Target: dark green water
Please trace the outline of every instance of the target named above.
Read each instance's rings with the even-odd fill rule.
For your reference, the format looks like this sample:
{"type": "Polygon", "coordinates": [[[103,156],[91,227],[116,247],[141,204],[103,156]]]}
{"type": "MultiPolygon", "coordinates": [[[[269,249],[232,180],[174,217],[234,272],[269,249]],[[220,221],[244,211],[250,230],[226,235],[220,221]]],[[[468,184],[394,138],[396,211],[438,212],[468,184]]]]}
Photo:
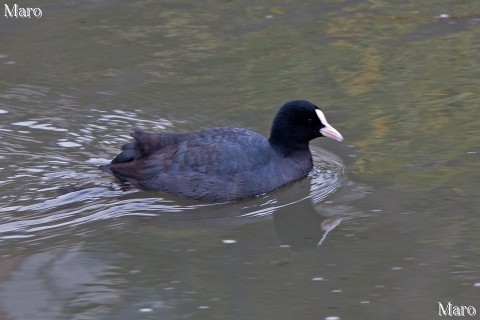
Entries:
{"type": "Polygon", "coordinates": [[[480,138],[480,1],[286,1],[282,2],[228,1],[100,1],[17,1],[19,7],[40,7],[44,15],[38,19],[0,19],[0,319],[239,319],[439,319],[438,302],[474,306],[480,313],[480,138]],[[125,191],[95,167],[110,160],[128,139],[130,128],[137,124],[151,130],[185,132],[220,126],[247,127],[267,135],[276,110],[285,101],[302,98],[321,106],[331,123],[346,137],[343,143],[318,139],[312,143],[318,167],[324,169],[317,175],[263,197],[235,203],[211,204],[180,200],[170,196],[134,190],[125,191]]]}

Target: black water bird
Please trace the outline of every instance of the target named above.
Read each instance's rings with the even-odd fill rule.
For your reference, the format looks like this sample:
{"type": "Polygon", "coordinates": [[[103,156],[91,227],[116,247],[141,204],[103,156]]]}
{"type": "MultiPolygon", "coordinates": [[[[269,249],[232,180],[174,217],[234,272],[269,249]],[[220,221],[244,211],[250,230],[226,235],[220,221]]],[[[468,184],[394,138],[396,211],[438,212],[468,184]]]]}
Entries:
{"type": "Polygon", "coordinates": [[[98,166],[100,169],[114,176],[123,182],[127,182],[143,189],[157,191],[164,191],[182,198],[215,201],[237,200],[252,197],[269,192],[286,184],[306,177],[313,167],[312,157],[309,147],[309,141],[322,135],[342,142],[343,136],[328,123],[324,114],[318,107],[308,101],[296,100],[284,104],[279,110],[274,119],[269,139],[253,131],[242,128],[217,128],[191,133],[151,133],[135,127],[132,134],[134,140],[123,146],[121,153],[112,160],[110,164],[98,166]]]}

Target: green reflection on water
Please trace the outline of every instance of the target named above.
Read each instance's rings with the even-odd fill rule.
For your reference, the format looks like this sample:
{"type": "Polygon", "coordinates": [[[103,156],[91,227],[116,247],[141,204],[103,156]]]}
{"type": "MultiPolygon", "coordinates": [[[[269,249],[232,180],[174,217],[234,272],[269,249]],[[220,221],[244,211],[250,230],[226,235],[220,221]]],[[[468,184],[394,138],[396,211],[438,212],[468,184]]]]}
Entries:
{"type": "MultiPolygon", "coordinates": [[[[84,91],[113,90],[112,106],[120,102],[150,108],[152,114],[158,113],[157,105],[164,109],[164,103],[195,108],[208,117],[212,115],[226,119],[257,110],[269,115],[284,101],[297,98],[305,98],[324,105],[327,111],[340,110],[348,116],[336,125],[344,132],[348,142],[358,147],[359,158],[349,170],[359,179],[379,181],[393,181],[412,187],[432,187],[463,179],[479,167],[472,152],[478,152],[477,123],[479,116],[480,59],[478,53],[480,3],[476,1],[443,1],[440,5],[425,1],[331,1],[314,2],[290,1],[260,4],[231,1],[221,5],[211,1],[203,5],[184,2],[161,2],[141,1],[119,4],[90,6],[81,10],[71,9],[53,10],[29,32],[9,41],[3,50],[17,62],[15,66],[1,64],[3,87],[9,83],[6,79],[13,78],[20,83],[39,84],[84,91]],[[439,20],[435,16],[447,12],[452,19],[439,20]]],[[[250,123],[250,127],[264,127],[267,120],[250,123]]]]}
{"type": "MultiPolygon", "coordinates": [[[[434,6],[433,1],[287,1],[260,5],[253,1],[205,2],[198,4],[190,2],[143,1],[94,5],[85,7],[45,10],[44,19],[25,31],[17,31],[1,49],[15,64],[0,63],[0,91],[23,84],[44,86],[46,95],[65,94],[72,103],[29,95],[32,99],[16,101],[3,97],[1,106],[16,123],[20,108],[25,113],[24,120],[50,118],[76,133],[89,119],[84,115],[91,107],[107,112],[142,109],[139,118],[159,117],[170,120],[187,120],[173,130],[198,129],[204,126],[241,124],[267,133],[274,110],[287,99],[306,98],[322,105],[332,122],[357,149],[348,171],[353,181],[372,181],[414,189],[411,193],[389,189],[369,198],[365,212],[378,206],[386,209],[370,220],[347,222],[331,240],[331,245],[301,256],[279,249],[270,224],[251,224],[238,231],[156,227],[148,219],[144,225],[133,224],[134,219],[118,230],[111,225],[85,224],[86,231],[100,235],[101,241],[117,243],[119,252],[126,252],[133,257],[125,269],[125,274],[143,264],[148,272],[131,274],[133,287],[139,279],[161,291],[165,284],[182,275],[204,297],[230,296],[235,298],[217,304],[219,318],[231,313],[231,309],[245,311],[242,303],[254,309],[253,314],[263,311],[274,312],[272,318],[284,319],[310,312],[307,307],[325,308],[325,300],[348,310],[360,298],[355,293],[380,283],[378,277],[391,287],[428,283],[426,299],[414,304],[408,298],[421,299],[416,290],[390,299],[408,310],[427,310],[424,318],[430,318],[431,292],[450,292],[459,286],[450,272],[453,254],[475,257],[478,252],[478,217],[479,146],[478,131],[480,87],[479,24],[480,2],[450,0],[434,6]],[[318,296],[319,290],[309,279],[322,275],[329,258],[339,265],[330,271],[332,280],[352,273],[351,266],[357,266],[352,282],[345,283],[347,298],[331,298],[330,287],[325,287],[320,300],[307,300],[312,296],[318,296]],[[386,270],[411,253],[431,265],[394,278],[386,270]],[[285,317],[286,300],[292,297],[298,309],[285,317]],[[291,279],[299,291],[291,291],[288,283],[278,292],[278,284],[291,279]],[[220,239],[238,238],[238,245],[224,246],[220,239]],[[452,20],[438,20],[434,16],[445,12],[453,16],[452,20]],[[247,301],[236,299],[237,287],[243,288],[247,301]],[[262,281],[240,278],[237,269],[262,281]],[[95,91],[105,91],[111,95],[94,96],[95,91]],[[271,300],[264,305],[265,291],[271,300]],[[282,265],[285,256],[293,262],[282,265]],[[359,238],[342,237],[358,233],[359,238]],[[414,217],[397,213],[414,213],[414,217]]],[[[107,155],[106,146],[86,145],[84,152],[62,150],[54,146],[56,153],[64,152],[83,165],[73,167],[79,172],[94,170],[82,163],[90,156],[107,155]]],[[[459,277],[463,281],[478,282],[477,266],[472,262],[459,277]]],[[[115,136],[127,132],[126,122],[104,124],[115,136]]],[[[54,144],[57,138],[46,135],[34,137],[54,144]]],[[[94,131],[92,138],[104,142],[103,131],[94,131]]],[[[22,157],[23,165],[28,166],[39,160],[22,157]]],[[[301,315],[302,319],[319,319],[318,314],[301,315]]],[[[19,196],[29,196],[20,185],[19,196]]],[[[390,303],[382,304],[391,316],[390,303]]],[[[42,150],[29,149],[36,157],[42,150]]],[[[67,235],[68,241],[80,241],[67,235]]]]}

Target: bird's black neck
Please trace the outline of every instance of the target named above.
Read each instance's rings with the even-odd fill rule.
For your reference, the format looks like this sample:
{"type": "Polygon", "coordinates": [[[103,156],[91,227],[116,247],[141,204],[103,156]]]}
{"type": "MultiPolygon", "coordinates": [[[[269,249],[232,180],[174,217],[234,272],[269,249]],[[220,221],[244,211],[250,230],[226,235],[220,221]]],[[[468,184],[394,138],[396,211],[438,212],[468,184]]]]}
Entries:
{"type": "Polygon", "coordinates": [[[291,136],[285,135],[286,134],[278,136],[271,134],[273,135],[269,138],[269,142],[273,149],[278,152],[284,156],[289,156],[297,152],[309,152],[309,141],[303,141],[305,140],[300,141],[291,136]]]}

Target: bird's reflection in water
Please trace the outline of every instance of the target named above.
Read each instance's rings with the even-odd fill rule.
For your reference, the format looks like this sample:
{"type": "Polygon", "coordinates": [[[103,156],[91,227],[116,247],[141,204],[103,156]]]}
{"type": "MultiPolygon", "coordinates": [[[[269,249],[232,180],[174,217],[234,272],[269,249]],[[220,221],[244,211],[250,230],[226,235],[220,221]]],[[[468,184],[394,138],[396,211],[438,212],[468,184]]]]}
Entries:
{"type": "MultiPolygon", "coordinates": [[[[302,251],[308,249],[312,249],[327,242],[327,236],[342,223],[366,215],[349,205],[355,201],[365,197],[371,191],[368,187],[349,181],[343,181],[344,185],[331,196],[326,201],[316,193],[304,199],[293,207],[284,207],[277,209],[273,216],[273,220],[276,233],[281,243],[289,246],[295,251],[302,251]]],[[[311,191],[315,191],[315,185],[312,183],[311,191]]]]}

